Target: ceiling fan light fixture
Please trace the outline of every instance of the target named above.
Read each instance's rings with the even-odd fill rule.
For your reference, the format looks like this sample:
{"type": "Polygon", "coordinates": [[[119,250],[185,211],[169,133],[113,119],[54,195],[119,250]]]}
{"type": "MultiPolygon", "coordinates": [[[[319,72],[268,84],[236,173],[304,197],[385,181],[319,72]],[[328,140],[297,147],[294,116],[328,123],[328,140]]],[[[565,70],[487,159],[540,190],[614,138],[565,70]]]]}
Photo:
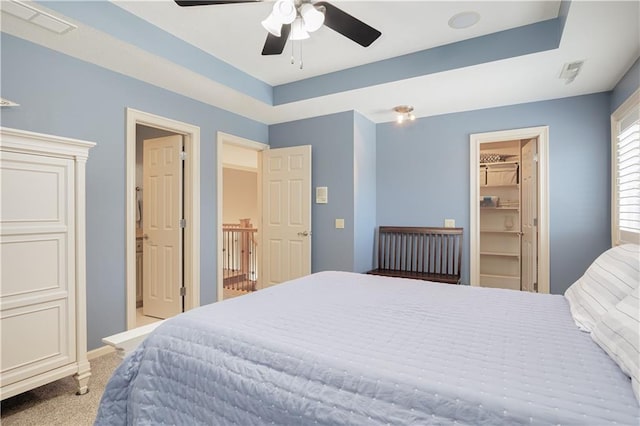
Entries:
{"type": "Polygon", "coordinates": [[[281,37],[281,32],[282,24],[279,19],[272,14],[271,13],[268,17],[261,22],[262,25],[268,32],[277,37],[281,37]]]}
{"type": "Polygon", "coordinates": [[[306,29],[304,28],[304,24],[302,18],[298,17],[293,22],[291,26],[291,31],[290,40],[301,40],[308,39],[310,36],[306,29]]]}
{"type": "Polygon", "coordinates": [[[309,32],[315,32],[323,25],[325,17],[323,13],[310,3],[305,3],[300,6],[299,11],[304,23],[304,29],[309,32]]]}
{"type": "Polygon", "coordinates": [[[271,15],[275,17],[282,24],[290,24],[296,19],[297,13],[296,7],[293,0],[279,0],[274,3],[271,15]]]}

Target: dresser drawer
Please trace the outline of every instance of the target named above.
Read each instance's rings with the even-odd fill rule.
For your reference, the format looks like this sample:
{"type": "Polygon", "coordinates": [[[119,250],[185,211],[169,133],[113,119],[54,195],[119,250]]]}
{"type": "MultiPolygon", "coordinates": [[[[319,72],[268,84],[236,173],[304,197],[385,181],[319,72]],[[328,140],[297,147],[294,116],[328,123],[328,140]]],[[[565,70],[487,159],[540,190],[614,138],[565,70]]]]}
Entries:
{"type": "Polygon", "coordinates": [[[141,253],[143,250],[143,246],[142,239],[136,239],[136,251],[137,253],[141,253]]]}
{"type": "Polygon", "coordinates": [[[1,347],[0,383],[3,387],[71,363],[75,362],[75,325],[65,298],[53,301],[28,305],[12,309],[5,309],[0,314],[0,323],[2,328],[1,347]]]}

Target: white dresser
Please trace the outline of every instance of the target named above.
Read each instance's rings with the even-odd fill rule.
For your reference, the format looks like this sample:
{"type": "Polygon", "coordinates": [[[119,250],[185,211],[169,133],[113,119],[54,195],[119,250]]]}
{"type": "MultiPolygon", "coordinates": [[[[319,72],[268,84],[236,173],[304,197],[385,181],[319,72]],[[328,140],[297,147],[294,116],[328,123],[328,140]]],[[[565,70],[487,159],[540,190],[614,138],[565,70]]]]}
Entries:
{"type": "Polygon", "coordinates": [[[0,399],[4,399],[72,374],[77,381],[79,394],[87,393],[90,370],[86,348],[85,195],[85,168],[88,152],[94,143],[0,127],[0,170],[1,192],[0,216],[1,268],[0,295],[0,399]]]}

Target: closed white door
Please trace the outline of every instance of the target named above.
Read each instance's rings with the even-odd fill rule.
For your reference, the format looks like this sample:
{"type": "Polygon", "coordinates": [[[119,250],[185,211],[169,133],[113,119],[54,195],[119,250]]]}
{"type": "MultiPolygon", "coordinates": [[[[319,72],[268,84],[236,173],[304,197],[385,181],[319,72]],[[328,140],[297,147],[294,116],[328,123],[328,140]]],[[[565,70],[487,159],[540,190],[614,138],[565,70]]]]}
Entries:
{"type": "Polygon", "coordinates": [[[175,135],[143,141],[143,201],[142,205],[143,237],[143,314],[163,319],[179,314],[182,310],[181,288],[183,284],[182,258],[183,254],[181,221],[183,213],[183,200],[182,165],[181,154],[183,145],[182,136],[175,135]]]}
{"type": "Polygon", "coordinates": [[[537,143],[537,139],[532,139],[525,142],[522,148],[522,169],[521,173],[522,181],[521,185],[522,197],[522,229],[521,256],[522,260],[521,289],[524,291],[537,292],[537,190],[537,169],[536,165],[537,143]]]}
{"type": "Polygon", "coordinates": [[[264,265],[263,287],[266,287],[307,275],[311,273],[311,145],[267,150],[263,152],[263,219],[264,237],[263,241],[264,265]]]}

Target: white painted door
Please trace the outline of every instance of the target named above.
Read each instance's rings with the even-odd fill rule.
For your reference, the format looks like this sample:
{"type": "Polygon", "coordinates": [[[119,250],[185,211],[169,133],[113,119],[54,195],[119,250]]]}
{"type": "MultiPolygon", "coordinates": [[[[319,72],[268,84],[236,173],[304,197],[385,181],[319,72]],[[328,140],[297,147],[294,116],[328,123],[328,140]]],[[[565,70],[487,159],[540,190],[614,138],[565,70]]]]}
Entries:
{"type": "Polygon", "coordinates": [[[263,286],[266,287],[306,275],[311,274],[311,145],[267,150],[263,151],[263,226],[264,230],[263,247],[263,286]]]}
{"type": "Polygon", "coordinates": [[[522,169],[521,174],[522,180],[521,185],[522,197],[521,209],[522,207],[522,228],[521,257],[522,261],[521,268],[521,289],[524,291],[537,292],[537,206],[537,166],[536,162],[537,146],[537,139],[532,139],[525,142],[522,148],[522,169]]]}
{"type": "Polygon", "coordinates": [[[166,137],[144,140],[143,145],[143,201],[142,205],[143,231],[143,314],[159,318],[168,318],[182,312],[182,298],[180,294],[183,279],[182,262],[182,230],[180,223],[183,213],[183,200],[182,165],[181,154],[183,145],[182,136],[174,135],[166,137]]]}

